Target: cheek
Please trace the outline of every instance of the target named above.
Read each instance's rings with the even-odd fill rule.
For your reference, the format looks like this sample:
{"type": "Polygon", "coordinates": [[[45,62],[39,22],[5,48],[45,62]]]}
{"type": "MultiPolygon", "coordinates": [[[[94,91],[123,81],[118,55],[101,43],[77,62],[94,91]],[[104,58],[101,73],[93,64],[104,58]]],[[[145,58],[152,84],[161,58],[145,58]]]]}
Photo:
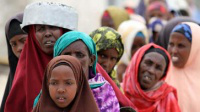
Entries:
{"type": "Polygon", "coordinates": [[[56,88],[52,86],[49,86],[49,93],[51,98],[54,99],[56,92],[56,88]]]}
{"type": "Polygon", "coordinates": [[[59,30],[54,31],[54,33],[53,33],[56,40],[62,35],[61,32],[60,28],[59,30]]]}

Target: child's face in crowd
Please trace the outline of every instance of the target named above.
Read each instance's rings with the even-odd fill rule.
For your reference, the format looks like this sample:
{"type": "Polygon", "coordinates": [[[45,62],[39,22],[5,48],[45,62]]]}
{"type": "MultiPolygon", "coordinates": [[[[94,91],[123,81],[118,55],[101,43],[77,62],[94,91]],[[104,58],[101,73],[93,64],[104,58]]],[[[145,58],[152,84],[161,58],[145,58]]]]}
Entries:
{"type": "Polygon", "coordinates": [[[104,69],[104,71],[105,69],[107,73],[111,73],[112,71],[112,70],[116,64],[118,60],[119,55],[116,49],[115,48],[112,48],[104,50],[98,52],[98,62],[104,69]]]}
{"type": "Polygon", "coordinates": [[[12,48],[12,50],[16,57],[19,58],[25,43],[27,36],[27,34],[19,34],[21,35],[16,35],[10,39],[10,44],[12,48]]]}
{"type": "Polygon", "coordinates": [[[55,102],[58,107],[62,108],[66,107],[72,102],[76,95],[77,89],[77,85],[76,80],[74,76],[74,73],[70,67],[66,65],[62,65],[55,67],[52,71],[51,76],[49,80],[49,90],[50,96],[54,102],[55,102]]]}

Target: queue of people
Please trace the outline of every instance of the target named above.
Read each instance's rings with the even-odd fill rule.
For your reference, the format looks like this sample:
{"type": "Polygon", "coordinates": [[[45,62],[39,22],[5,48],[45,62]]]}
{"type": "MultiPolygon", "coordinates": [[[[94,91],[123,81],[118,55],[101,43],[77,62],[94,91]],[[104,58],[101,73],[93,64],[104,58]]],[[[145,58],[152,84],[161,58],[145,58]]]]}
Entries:
{"type": "MultiPolygon", "coordinates": [[[[135,10],[130,13],[131,7],[127,12],[126,8],[120,8],[116,6],[110,6],[103,12],[100,23],[102,25],[88,34],[78,31],[78,14],[75,8],[64,4],[49,2],[35,2],[26,6],[23,12],[16,15],[9,19],[5,27],[10,71],[1,106],[0,112],[191,112],[198,112],[200,100],[198,98],[200,87],[200,76],[198,76],[200,63],[199,56],[199,39],[200,25],[189,17],[172,17],[165,0],[149,0],[145,8],[145,16],[137,14],[135,10]]],[[[141,9],[139,4],[138,9],[141,9]]]]}

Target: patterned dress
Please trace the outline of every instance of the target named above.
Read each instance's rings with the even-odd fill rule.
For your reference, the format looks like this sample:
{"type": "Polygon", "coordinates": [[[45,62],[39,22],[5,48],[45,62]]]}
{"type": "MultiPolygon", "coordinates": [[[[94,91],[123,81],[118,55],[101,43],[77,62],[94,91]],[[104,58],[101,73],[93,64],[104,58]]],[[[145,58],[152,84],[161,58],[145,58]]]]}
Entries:
{"type": "Polygon", "coordinates": [[[88,80],[88,81],[90,85],[93,84],[102,84],[103,82],[103,85],[99,87],[95,88],[92,88],[92,91],[95,98],[97,104],[101,112],[119,112],[120,108],[118,100],[112,87],[103,77],[101,74],[97,73],[95,77],[91,79],[88,80]]]}

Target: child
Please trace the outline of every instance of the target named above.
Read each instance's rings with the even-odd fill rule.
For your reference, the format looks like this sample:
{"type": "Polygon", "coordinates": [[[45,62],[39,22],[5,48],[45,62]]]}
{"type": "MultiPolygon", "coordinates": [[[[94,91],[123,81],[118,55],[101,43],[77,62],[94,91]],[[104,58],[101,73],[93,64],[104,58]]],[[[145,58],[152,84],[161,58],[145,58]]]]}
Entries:
{"type": "Polygon", "coordinates": [[[33,110],[33,112],[50,112],[48,111],[57,112],[99,112],[99,110],[95,101],[93,95],[91,91],[85,75],[81,66],[80,62],[75,58],[71,56],[66,55],[62,55],[54,58],[50,61],[45,72],[42,89],[42,93],[40,98],[39,101],[36,106],[33,110]]]}

